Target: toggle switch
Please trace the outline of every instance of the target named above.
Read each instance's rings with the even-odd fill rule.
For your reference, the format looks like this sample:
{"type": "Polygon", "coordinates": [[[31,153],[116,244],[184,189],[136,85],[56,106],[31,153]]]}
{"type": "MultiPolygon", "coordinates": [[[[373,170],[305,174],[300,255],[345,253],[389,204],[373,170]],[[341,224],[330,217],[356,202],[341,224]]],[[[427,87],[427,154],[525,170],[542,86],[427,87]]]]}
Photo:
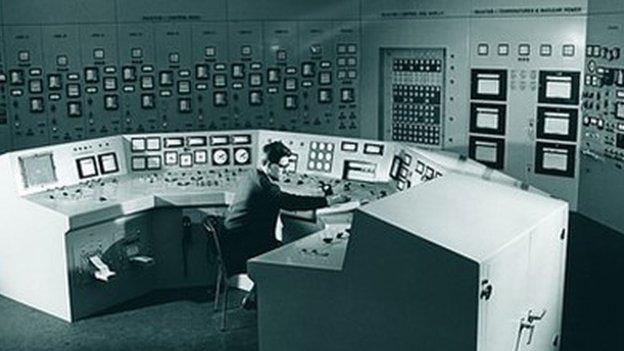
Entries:
{"type": "Polygon", "coordinates": [[[109,282],[109,278],[116,276],[116,273],[110,270],[110,268],[104,263],[99,255],[89,257],[89,262],[94,265],[97,270],[94,273],[94,277],[98,280],[105,282],[109,282]]]}

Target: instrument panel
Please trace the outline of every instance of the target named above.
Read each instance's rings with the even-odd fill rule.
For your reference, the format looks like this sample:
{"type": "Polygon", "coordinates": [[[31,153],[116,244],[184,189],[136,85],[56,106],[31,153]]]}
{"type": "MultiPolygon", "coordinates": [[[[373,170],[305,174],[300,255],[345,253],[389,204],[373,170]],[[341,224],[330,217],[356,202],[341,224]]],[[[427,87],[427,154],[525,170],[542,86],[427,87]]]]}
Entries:
{"type": "MultiPolygon", "coordinates": [[[[197,243],[205,239],[205,234],[193,234],[193,221],[183,213],[200,209],[219,212],[231,204],[242,176],[260,166],[262,162],[261,146],[279,139],[292,150],[279,185],[282,190],[296,194],[322,196],[342,194],[352,201],[317,211],[311,214],[340,225],[348,224],[353,210],[455,171],[448,166],[457,167],[457,159],[446,159],[437,151],[433,152],[398,143],[262,130],[237,130],[228,132],[158,133],[122,135],[13,152],[0,156],[0,176],[5,178],[3,194],[15,194],[4,199],[19,221],[9,221],[6,239],[16,245],[44,242],[34,264],[39,265],[31,277],[39,279],[60,273],[56,280],[70,279],[71,297],[64,288],[57,290],[57,304],[62,305],[73,299],[72,305],[52,313],[67,320],[80,318],[111,304],[142,294],[141,288],[150,287],[155,273],[171,286],[197,285],[204,281],[207,273],[195,268],[206,266],[187,264],[199,257],[205,258],[204,245],[187,245],[190,238],[197,243]],[[112,299],[101,292],[107,289],[120,292],[112,299]],[[19,233],[29,227],[27,241],[19,233]],[[34,216],[38,222],[25,220],[34,216]],[[67,263],[73,271],[67,274],[67,263]]],[[[493,171],[464,162],[461,167],[473,167],[470,171],[479,180],[493,171]]],[[[47,301],[42,302],[34,295],[18,298],[48,312],[47,301]]],[[[12,284],[24,280],[11,277],[3,277],[12,284]]],[[[192,216],[203,218],[204,212],[192,216]]],[[[13,267],[25,266],[16,262],[13,267]]]]}

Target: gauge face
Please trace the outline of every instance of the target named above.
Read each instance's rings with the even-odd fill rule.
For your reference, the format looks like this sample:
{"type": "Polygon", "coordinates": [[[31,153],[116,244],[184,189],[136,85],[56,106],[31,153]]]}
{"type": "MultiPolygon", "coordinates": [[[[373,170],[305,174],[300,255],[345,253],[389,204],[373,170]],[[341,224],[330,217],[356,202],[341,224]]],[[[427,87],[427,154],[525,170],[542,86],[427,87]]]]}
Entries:
{"type": "Polygon", "coordinates": [[[236,165],[245,165],[250,163],[251,159],[250,154],[250,150],[247,148],[239,148],[234,150],[234,161],[236,165]]]}
{"type": "Polygon", "coordinates": [[[227,165],[229,161],[229,153],[227,149],[214,149],[212,152],[212,161],[213,165],[218,166],[220,166],[227,165]]]}

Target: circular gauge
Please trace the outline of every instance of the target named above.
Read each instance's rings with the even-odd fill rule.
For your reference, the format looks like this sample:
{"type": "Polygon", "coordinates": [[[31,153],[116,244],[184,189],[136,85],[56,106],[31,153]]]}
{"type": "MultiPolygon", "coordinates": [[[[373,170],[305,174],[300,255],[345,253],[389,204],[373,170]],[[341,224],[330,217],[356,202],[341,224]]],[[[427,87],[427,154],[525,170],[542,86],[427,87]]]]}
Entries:
{"type": "Polygon", "coordinates": [[[229,154],[227,149],[214,149],[212,152],[212,161],[213,165],[220,166],[222,166],[228,164],[229,160],[229,154]]]}
{"type": "Polygon", "coordinates": [[[587,64],[587,68],[590,73],[594,73],[594,72],[596,68],[596,64],[594,60],[589,60],[587,64]]]}
{"type": "Polygon", "coordinates": [[[249,149],[245,148],[239,148],[234,151],[234,160],[235,164],[240,165],[244,165],[249,163],[250,161],[250,153],[249,149]]]}

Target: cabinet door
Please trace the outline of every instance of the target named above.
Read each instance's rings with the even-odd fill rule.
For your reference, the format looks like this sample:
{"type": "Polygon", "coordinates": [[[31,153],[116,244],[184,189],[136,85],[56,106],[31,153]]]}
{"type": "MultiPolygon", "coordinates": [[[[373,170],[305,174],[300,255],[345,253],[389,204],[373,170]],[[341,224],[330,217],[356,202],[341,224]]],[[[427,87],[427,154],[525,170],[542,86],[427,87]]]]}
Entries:
{"type": "Polygon", "coordinates": [[[567,234],[562,232],[567,230],[567,215],[562,213],[558,215],[552,216],[532,232],[528,276],[529,285],[527,289],[528,297],[528,304],[526,312],[531,311],[532,316],[544,316],[540,319],[536,319],[533,323],[535,325],[531,342],[527,346],[528,336],[523,336],[524,341],[522,350],[541,351],[558,350],[561,322],[563,295],[566,247],[567,243],[567,234]]]}
{"type": "Polygon", "coordinates": [[[530,237],[526,235],[518,242],[503,251],[482,265],[481,270],[479,318],[478,351],[489,351],[514,350],[518,333],[520,320],[526,313],[529,266],[530,237]],[[488,299],[487,294],[488,286],[492,287],[488,299]]]}

